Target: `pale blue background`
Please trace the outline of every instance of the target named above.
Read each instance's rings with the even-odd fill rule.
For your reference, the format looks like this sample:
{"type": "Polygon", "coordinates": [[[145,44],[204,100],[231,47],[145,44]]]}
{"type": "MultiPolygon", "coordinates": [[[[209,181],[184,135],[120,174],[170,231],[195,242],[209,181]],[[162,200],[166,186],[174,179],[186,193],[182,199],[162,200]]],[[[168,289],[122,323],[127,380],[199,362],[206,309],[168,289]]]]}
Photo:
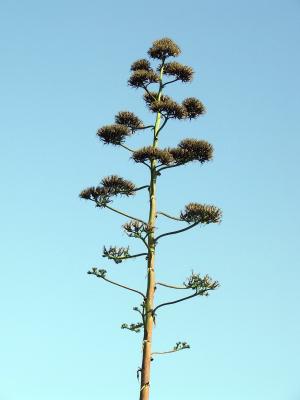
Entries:
{"type": "MultiPolygon", "coordinates": [[[[1,94],[1,283],[0,400],[59,400],[138,399],[136,370],[140,363],[140,336],[120,329],[121,323],[138,320],[131,308],[140,303],[137,297],[87,275],[86,271],[93,265],[107,268],[111,277],[140,288],[146,282],[142,259],[117,266],[100,258],[103,244],[126,245],[128,240],[118,227],[126,220],[78,199],[80,189],[99,182],[103,176],[116,173],[143,185],[146,181],[146,169],[129,161],[125,150],[101,146],[94,133],[100,126],[112,122],[115,112],[125,109],[135,111],[147,122],[154,121],[141,102],[141,93],[126,86],[131,61],[144,56],[152,41],[170,35],[184,50],[180,61],[192,65],[197,73],[192,85],[175,85],[171,92],[177,100],[196,95],[207,105],[208,115],[194,122],[170,123],[161,140],[162,145],[174,145],[186,135],[211,141],[215,148],[215,161],[202,166],[196,164],[168,171],[159,182],[159,209],[176,214],[190,200],[220,205],[224,212],[223,224],[194,230],[160,241],[157,269],[159,279],[180,284],[191,270],[208,273],[221,282],[221,288],[206,299],[197,299],[161,310],[155,331],[154,350],[167,350],[179,340],[187,340],[193,349],[157,359],[153,362],[152,399],[259,400],[299,400],[300,327],[299,306],[299,176],[300,4],[299,0],[123,1],[112,2],[64,0],[42,1],[1,0],[1,94]]],[[[135,200],[118,200],[115,204],[143,218],[145,194],[140,193],[135,200]]],[[[130,140],[131,146],[140,146],[149,140],[145,132],[130,140]]],[[[161,289],[158,294],[161,299],[174,298],[168,289],[161,289]]],[[[162,220],[161,231],[179,225],[162,220]]],[[[132,249],[141,249],[131,240],[132,249]]]]}

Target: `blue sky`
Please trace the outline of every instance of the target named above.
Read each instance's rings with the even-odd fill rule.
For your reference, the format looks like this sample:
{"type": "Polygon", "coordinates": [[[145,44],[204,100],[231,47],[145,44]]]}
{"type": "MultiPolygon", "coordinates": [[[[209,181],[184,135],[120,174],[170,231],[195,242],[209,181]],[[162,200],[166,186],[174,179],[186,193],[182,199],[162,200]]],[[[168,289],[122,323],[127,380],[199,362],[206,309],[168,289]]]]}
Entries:
{"type": "MultiPolygon", "coordinates": [[[[1,75],[0,109],[1,155],[1,288],[0,400],[64,400],[129,399],[138,398],[138,383],[135,375],[141,359],[139,335],[119,329],[122,323],[137,320],[132,308],[140,299],[85,274],[91,266],[105,267],[112,278],[139,287],[145,286],[145,268],[139,260],[117,265],[110,264],[101,257],[102,245],[130,245],[134,250],[141,248],[129,241],[119,228],[126,220],[105,210],[98,210],[77,197],[81,189],[98,183],[103,176],[118,174],[143,185],[148,178],[144,169],[130,161],[125,150],[101,146],[94,133],[100,126],[111,123],[116,112],[129,108],[149,123],[154,119],[145,109],[140,92],[127,87],[130,64],[145,55],[153,40],[166,36],[173,38],[182,48],[181,62],[191,65],[197,73],[191,85],[174,85],[170,92],[178,101],[189,96],[199,97],[207,107],[207,115],[193,122],[171,122],[161,138],[161,146],[175,145],[186,136],[204,139],[215,145],[214,161],[203,166],[193,164],[166,172],[159,182],[158,208],[176,215],[189,201],[215,204],[223,209],[223,224],[196,229],[164,240],[158,248],[157,271],[159,279],[179,284],[194,270],[219,280],[222,286],[208,298],[195,299],[161,310],[154,334],[154,350],[166,350],[180,340],[189,342],[192,350],[154,359],[152,378],[152,398],[158,400],[172,399],[239,400],[299,400],[300,323],[299,318],[299,178],[300,2],[296,0],[210,1],[140,1],[116,2],[54,0],[50,2],[3,0],[0,11],[1,75]]],[[[146,216],[145,195],[141,193],[133,200],[117,200],[115,205],[141,216],[146,216]]],[[[130,146],[141,147],[148,139],[146,132],[130,139],[130,146]]],[[[160,300],[175,297],[166,289],[157,293],[160,300]]],[[[175,225],[161,219],[161,232],[175,225]]]]}

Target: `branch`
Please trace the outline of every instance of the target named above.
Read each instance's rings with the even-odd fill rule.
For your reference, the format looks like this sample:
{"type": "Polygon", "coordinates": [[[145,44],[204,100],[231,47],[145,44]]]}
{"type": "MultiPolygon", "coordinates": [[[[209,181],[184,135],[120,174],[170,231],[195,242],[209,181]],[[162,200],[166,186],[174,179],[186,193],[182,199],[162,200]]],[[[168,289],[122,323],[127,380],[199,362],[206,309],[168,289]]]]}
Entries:
{"type": "Polygon", "coordinates": [[[145,185],[143,186],[142,186],[133,190],[134,191],[138,191],[142,189],[147,188],[149,189],[149,185],[145,185]]]}
{"type": "Polygon", "coordinates": [[[134,131],[138,130],[142,130],[150,128],[154,129],[154,125],[147,125],[149,126],[137,127],[139,128],[134,128],[134,131]]]}
{"type": "Polygon", "coordinates": [[[180,163],[173,165],[169,166],[165,166],[161,168],[160,168],[156,171],[159,172],[163,170],[172,168],[176,167],[187,164],[185,163],[180,163]]]}
{"type": "Polygon", "coordinates": [[[135,289],[133,289],[127,286],[120,284],[109,279],[105,277],[106,272],[105,270],[101,270],[96,268],[92,268],[92,270],[87,272],[89,274],[93,274],[99,278],[100,278],[112,284],[128,290],[139,294],[144,298],[144,300],[146,299],[145,295],[141,292],[135,289]]]}
{"type": "Polygon", "coordinates": [[[185,228],[179,230],[168,232],[158,236],[159,237],[155,238],[155,242],[156,242],[161,238],[165,236],[171,235],[183,232],[192,228],[199,224],[199,222],[196,222],[192,224],[185,228]]]}
{"type": "MultiPolygon", "coordinates": [[[[208,296],[208,291],[213,290],[220,285],[219,284],[218,282],[214,282],[211,287],[204,287],[199,290],[197,288],[193,290],[197,290],[191,295],[187,296],[180,299],[164,303],[161,304],[154,308],[155,309],[151,312],[154,314],[155,314],[156,310],[164,306],[178,303],[192,298],[198,296],[208,296]]],[[[187,289],[189,288],[193,288],[191,287],[187,287],[187,289]]]]}
{"type": "Polygon", "coordinates": [[[161,282],[156,282],[156,285],[158,285],[174,289],[189,289],[189,287],[182,286],[178,286],[166,284],[161,282]]]}
{"type": "Polygon", "coordinates": [[[108,205],[105,205],[105,207],[119,214],[129,218],[140,222],[144,224],[145,224],[147,223],[142,220],[134,217],[133,217],[129,215],[128,214],[116,209],[108,205]]]}
{"type": "Polygon", "coordinates": [[[150,354],[153,355],[159,355],[168,354],[180,351],[181,350],[188,349],[191,347],[185,342],[177,342],[173,349],[168,351],[162,352],[154,352],[150,354]]]}
{"type": "Polygon", "coordinates": [[[154,315],[156,311],[158,308],[159,310],[159,308],[167,305],[176,304],[176,303],[184,301],[194,297],[199,296],[199,293],[197,292],[193,294],[177,300],[164,303],[161,304],[154,308],[153,313],[154,315]]]}
{"type": "Polygon", "coordinates": [[[159,214],[171,219],[176,220],[181,222],[185,222],[181,219],[176,217],[174,217],[164,212],[162,212],[158,211],[157,214],[159,214]]]}
{"type": "Polygon", "coordinates": [[[131,152],[134,152],[134,150],[125,145],[121,143],[118,145],[120,146],[131,152]]]}
{"type": "Polygon", "coordinates": [[[163,129],[167,122],[169,118],[167,116],[163,115],[164,117],[164,121],[160,127],[157,132],[157,137],[158,135],[162,129],[163,129]]]}
{"type": "MultiPolygon", "coordinates": [[[[132,153],[136,150],[134,150],[125,145],[121,143],[118,145],[129,151],[132,153]]],[[[140,162],[149,168],[150,169],[152,168],[145,162],[140,162]]],[[[145,129],[149,127],[151,126],[146,127],[145,129]]],[[[143,129],[142,127],[141,129],[143,129]]]]}
{"type": "Polygon", "coordinates": [[[178,78],[176,78],[174,79],[164,83],[163,86],[163,87],[167,85],[177,81],[181,79],[178,78]]]}
{"type": "Polygon", "coordinates": [[[119,259],[121,263],[122,260],[131,259],[129,258],[134,258],[142,256],[146,256],[149,254],[147,253],[139,253],[139,254],[123,256],[119,257],[115,256],[116,257],[112,256],[107,256],[108,259],[111,259],[118,263],[119,259]]]}
{"type": "Polygon", "coordinates": [[[149,85],[146,86],[144,85],[142,86],[145,91],[146,91],[149,96],[153,98],[153,100],[157,100],[155,96],[152,95],[150,91],[149,91],[147,86],[149,85]]]}

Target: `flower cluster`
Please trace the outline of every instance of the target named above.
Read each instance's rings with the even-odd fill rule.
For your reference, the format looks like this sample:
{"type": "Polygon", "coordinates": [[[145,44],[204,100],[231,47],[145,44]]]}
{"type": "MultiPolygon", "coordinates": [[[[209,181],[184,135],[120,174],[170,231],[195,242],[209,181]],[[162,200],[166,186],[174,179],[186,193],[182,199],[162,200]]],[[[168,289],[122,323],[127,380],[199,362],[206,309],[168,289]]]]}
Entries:
{"type": "Polygon", "coordinates": [[[131,71],[144,70],[149,71],[151,70],[150,63],[147,59],[140,59],[136,61],[131,65],[131,71]]]}
{"type": "Polygon", "coordinates": [[[169,119],[171,118],[178,119],[180,120],[185,118],[186,114],[185,115],[185,110],[183,106],[179,104],[168,96],[163,95],[159,100],[152,101],[150,105],[148,106],[151,111],[157,113],[162,113],[165,117],[169,119]]]}
{"type": "Polygon", "coordinates": [[[130,196],[135,194],[135,185],[131,182],[120,177],[116,175],[114,175],[103,178],[101,182],[102,186],[92,187],[87,188],[81,191],[79,195],[83,199],[95,201],[99,207],[104,207],[111,202],[110,197],[120,195],[130,196]]]}
{"type": "Polygon", "coordinates": [[[197,294],[207,296],[209,290],[213,290],[220,286],[218,281],[213,281],[212,278],[207,275],[206,274],[203,278],[199,275],[201,274],[196,274],[192,273],[192,275],[183,283],[186,288],[189,288],[195,290],[197,294]]]}
{"type": "Polygon", "coordinates": [[[149,92],[144,94],[144,99],[150,111],[157,113],[158,112],[162,113],[168,118],[174,118],[181,119],[185,117],[185,110],[183,106],[179,104],[168,96],[163,94],[161,95],[158,101],[158,92],[149,92]]]}
{"type": "Polygon", "coordinates": [[[86,273],[91,274],[92,274],[100,278],[105,278],[107,271],[104,269],[98,269],[95,267],[94,267],[89,271],[86,273]]]}
{"type": "Polygon", "coordinates": [[[178,145],[178,147],[172,148],[161,149],[152,147],[153,146],[144,147],[133,152],[132,157],[133,160],[138,163],[142,163],[146,161],[158,160],[161,165],[172,166],[178,165],[182,165],[188,162],[197,161],[203,163],[212,159],[213,151],[212,145],[207,142],[203,140],[191,139],[183,139],[178,145]]]}
{"type": "Polygon", "coordinates": [[[152,146],[148,146],[137,150],[133,152],[132,157],[133,160],[138,163],[142,163],[146,161],[151,161],[155,159],[161,162],[161,164],[167,165],[171,163],[172,163],[173,159],[172,154],[167,150],[163,150],[156,148],[152,146]]]}
{"type": "Polygon", "coordinates": [[[103,257],[105,257],[109,259],[111,259],[117,264],[121,263],[123,260],[124,259],[129,258],[129,247],[126,248],[122,247],[110,246],[108,250],[104,245],[103,250],[103,257]]]}
{"type": "Polygon", "coordinates": [[[185,206],[185,210],[181,212],[180,217],[183,220],[189,223],[199,223],[203,224],[218,223],[221,221],[222,211],[218,208],[212,205],[201,204],[197,203],[190,203],[185,206]]]}
{"type": "MultiPolygon", "coordinates": [[[[170,62],[164,64],[164,68],[163,70],[164,74],[175,77],[175,79],[179,80],[185,83],[187,82],[191,82],[192,81],[194,72],[192,68],[190,67],[177,62],[170,62]]],[[[162,65],[160,65],[159,67],[159,71],[160,69],[162,65]]]]}
{"type": "Polygon", "coordinates": [[[143,123],[134,113],[127,111],[120,111],[115,117],[115,121],[117,125],[122,125],[126,127],[131,129],[132,131],[143,128],[143,123]]]}
{"type": "Polygon", "coordinates": [[[149,231],[148,226],[145,224],[139,221],[135,220],[130,220],[122,226],[124,230],[129,237],[139,238],[145,233],[147,234],[149,231]]]}
{"type": "Polygon", "coordinates": [[[183,119],[194,119],[201,115],[205,113],[205,107],[201,101],[193,97],[187,98],[180,104],[175,101],[170,97],[166,95],[162,94],[158,101],[158,93],[152,91],[144,94],[144,100],[149,110],[156,113],[157,112],[163,113],[166,118],[183,119]]]}
{"type": "Polygon", "coordinates": [[[90,187],[85,189],[80,192],[79,197],[83,199],[95,201],[99,207],[105,207],[110,201],[105,189],[103,187],[97,186],[99,187],[90,187]]]}
{"type": "Polygon", "coordinates": [[[174,159],[175,164],[184,164],[188,162],[195,161],[199,161],[201,164],[212,159],[213,151],[213,146],[207,142],[203,140],[191,139],[185,139],[180,142],[176,148],[169,149],[169,151],[172,155],[174,159]]]}
{"type": "Polygon", "coordinates": [[[202,102],[196,98],[192,97],[191,98],[187,98],[182,102],[182,106],[184,107],[186,118],[192,119],[196,118],[201,115],[205,113],[205,108],[202,102]]]}
{"type": "MultiPolygon", "coordinates": [[[[152,103],[158,99],[158,92],[151,91],[147,91],[144,95],[143,97],[146,104],[150,109],[152,103]]],[[[164,95],[161,95],[161,98],[164,98],[164,95]]]]}
{"type": "Polygon", "coordinates": [[[101,183],[105,192],[108,196],[119,195],[117,194],[128,196],[134,195],[135,193],[136,186],[130,181],[116,175],[112,175],[102,179],[101,183]]]}
{"type": "Polygon", "coordinates": [[[120,124],[111,124],[113,125],[108,125],[104,126],[97,131],[97,134],[101,141],[105,144],[109,144],[118,145],[122,144],[125,140],[126,137],[129,136],[130,132],[129,128],[127,126],[120,124]]]}
{"type": "Polygon", "coordinates": [[[134,70],[128,81],[129,86],[136,88],[143,88],[148,85],[152,83],[156,83],[159,82],[159,75],[154,71],[150,69],[148,70],[134,70]]]}
{"type": "Polygon", "coordinates": [[[152,46],[148,51],[149,56],[152,58],[157,59],[164,60],[168,57],[174,57],[178,56],[181,52],[180,48],[178,46],[174,41],[169,38],[163,38],[153,42],[152,46]]]}
{"type": "Polygon", "coordinates": [[[141,331],[141,327],[143,327],[143,323],[137,323],[135,324],[133,323],[129,325],[125,323],[121,325],[121,329],[127,329],[129,330],[137,333],[141,331]]]}
{"type": "Polygon", "coordinates": [[[177,342],[175,346],[173,348],[174,351],[179,351],[184,349],[188,349],[190,348],[190,344],[189,346],[186,342],[177,342]]]}

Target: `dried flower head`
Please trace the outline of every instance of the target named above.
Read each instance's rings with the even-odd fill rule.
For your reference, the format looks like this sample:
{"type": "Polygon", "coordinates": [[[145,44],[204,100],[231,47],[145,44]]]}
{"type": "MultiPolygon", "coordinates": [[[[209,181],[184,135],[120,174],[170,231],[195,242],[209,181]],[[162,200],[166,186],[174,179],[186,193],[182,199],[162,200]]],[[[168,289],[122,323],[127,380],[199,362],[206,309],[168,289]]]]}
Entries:
{"type": "Polygon", "coordinates": [[[205,113],[205,111],[206,111],[204,106],[203,103],[196,98],[190,97],[192,98],[187,98],[182,102],[182,106],[184,107],[186,113],[186,117],[190,119],[192,119],[196,118],[201,115],[205,113]]]}
{"type": "Polygon", "coordinates": [[[196,222],[204,224],[217,223],[221,222],[222,212],[219,208],[212,205],[201,204],[197,203],[191,203],[185,206],[185,210],[180,214],[180,218],[188,223],[192,223],[196,222]]]}
{"type": "Polygon", "coordinates": [[[108,196],[118,195],[118,194],[127,196],[134,195],[135,193],[136,186],[131,182],[120,177],[116,175],[112,175],[102,179],[101,183],[104,190],[108,196]]]}
{"type": "MultiPolygon", "coordinates": [[[[149,91],[145,93],[143,97],[145,102],[148,107],[150,107],[152,103],[158,99],[158,92],[150,91],[149,91]]],[[[166,96],[162,95],[161,98],[163,98],[166,96]]]]}
{"type": "Polygon", "coordinates": [[[164,165],[168,165],[172,163],[173,159],[172,155],[168,150],[155,148],[151,146],[147,146],[149,147],[144,147],[140,149],[133,152],[132,157],[133,160],[138,163],[141,163],[146,161],[157,160],[162,164],[164,165]]]}
{"type": "Polygon", "coordinates": [[[84,199],[93,201],[97,203],[97,206],[101,207],[105,207],[110,201],[109,196],[106,189],[98,186],[99,187],[90,187],[86,189],[83,190],[78,196],[84,199]]]}
{"type": "MultiPolygon", "coordinates": [[[[183,82],[190,82],[192,81],[194,72],[192,68],[190,67],[174,61],[175,62],[171,62],[164,64],[164,71],[163,69],[164,74],[165,74],[169,76],[173,76],[177,79],[182,81],[183,82]]],[[[161,65],[158,67],[161,68],[161,65]]]]}
{"type": "Polygon", "coordinates": [[[92,268],[86,273],[91,274],[92,274],[100,278],[105,278],[107,271],[104,269],[99,269],[95,267],[92,268]]]}
{"type": "Polygon", "coordinates": [[[79,195],[80,198],[88,200],[95,199],[97,197],[98,197],[96,188],[94,187],[90,187],[81,191],[79,195]]]}
{"type": "Polygon", "coordinates": [[[159,80],[159,76],[155,71],[151,70],[137,70],[132,72],[132,74],[128,81],[129,86],[131,86],[137,88],[142,88],[152,83],[157,83],[159,80]]]}
{"type": "Polygon", "coordinates": [[[185,111],[184,107],[173,100],[168,96],[163,95],[159,100],[152,101],[148,106],[151,111],[156,113],[159,112],[164,114],[167,118],[182,119],[185,117],[185,111]]]}
{"type": "Polygon", "coordinates": [[[175,346],[173,348],[174,351],[179,351],[185,349],[189,349],[190,347],[187,342],[177,342],[175,346]]]}
{"type": "Polygon", "coordinates": [[[168,149],[172,155],[176,163],[180,164],[184,164],[188,162],[194,161],[198,161],[203,163],[212,159],[213,151],[213,146],[207,142],[203,140],[191,139],[183,139],[179,144],[177,148],[168,149]]]}
{"type": "Polygon", "coordinates": [[[122,261],[128,258],[130,258],[129,251],[129,247],[121,247],[111,246],[107,249],[104,245],[103,250],[103,257],[113,260],[116,264],[122,263],[122,261]]]}
{"type": "Polygon", "coordinates": [[[121,329],[125,329],[138,333],[141,331],[141,327],[143,327],[143,323],[133,323],[129,325],[126,323],[124,323],[121,325],[121,329]]]}
{"type": "Polygon", "coordinates": [[[144,70],[150,71],[151,70],[150,63],[147,59],[140,59],[136,61],[131,65],[131,71],[144,70]]]}
{"type": "Polygon", "coordinates": [[[178,56],[181,52],[180,48],[178,46],[174,41],[169,38],[163,38],[153,42],[152,46],[148,51],[149,56],[152,58],[157,59],[164,60],[168,57],[174,57],[178,56]]]}
{"type": "Polygon", "coordinates": [[[97,134],[102,141],[106,144],[112,144],[117,145],[122,144],[125,140],[126,136],[130,135],[130,131],[128,127],[123,125],[117,124],[111,124],[113,125],[108,125],[104,126],[97,131],[97,134]]]}
{"type": "Polygon", "coordinates": [[[116,124],[123,125],[133,130],[139,129],[143,127],[143,123],[134,113],[127,111],[121,111],[115,116],[115,120],[116,124]]]}
{"type": "Polygon", "coordinates": [[[147,233],[149,232],[148,225],[136,220],[131,220],[127,222],[122,226],[127,235],[130,237],[140,238],[143,233],[147,233]]]}
{"type": "Polygon", "coordinates": [[[206,275],[202,278],[198,273],[196,274],[192,271],[192,275],[188,277],[184,283],[183,283],[186,288],[193,289],[195,290],[197,294],[202,295],[208,295],[208,291],[213,290],[220,286],[218,281],[214,281],[209,275],[206,275]]]}

